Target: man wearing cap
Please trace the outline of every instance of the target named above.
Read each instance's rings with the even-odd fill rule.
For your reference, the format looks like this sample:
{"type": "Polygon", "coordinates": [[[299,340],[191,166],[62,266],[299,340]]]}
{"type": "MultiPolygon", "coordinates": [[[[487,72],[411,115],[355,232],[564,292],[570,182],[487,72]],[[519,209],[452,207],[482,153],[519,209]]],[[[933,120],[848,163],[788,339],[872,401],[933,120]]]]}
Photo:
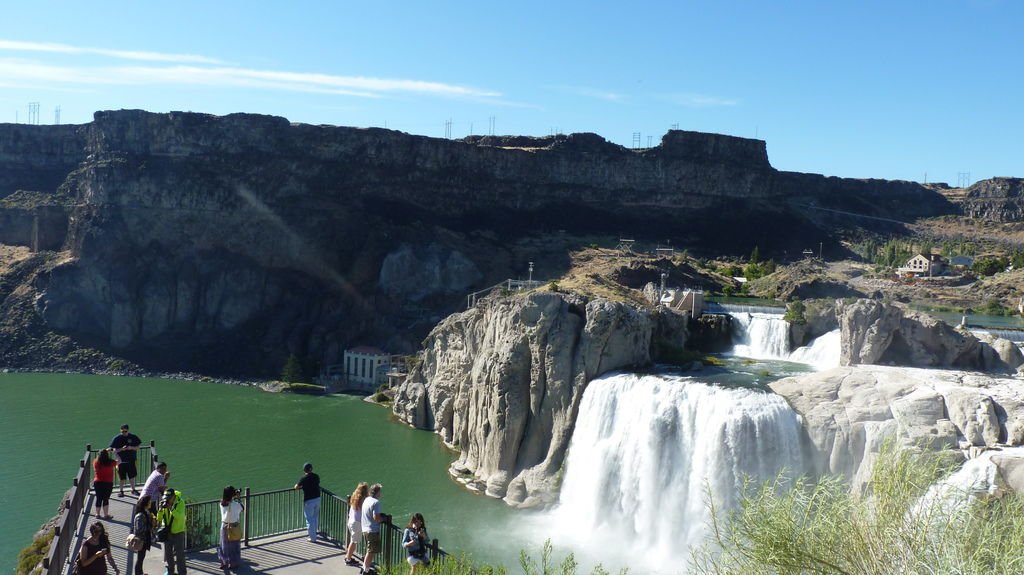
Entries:
{"type": "Polygon", "coordinates": [[[168,487],[164,492],[159,510],[156,517],[159,527],[169,526],[169,534],[164,544],[164,562],[167,575],[186,575],[185,546],[186,516],[186,507],[182,493],[168,487]]]}
{"type": "Polygon", "coordinates": [[[132,494],[139,495],[135,487],[135,479],[137,475],[136,460],[136,455],[141,443],[140,438],[129,432],[129,426],[125,424],[120,427],[120,433],[113,438],[109,446],[115,451],[119,458],[118,473],[120,481],[120,496],[124,497],[124,488],[125,478],[129,479],[132,494]]]}
{"type": "Polygon", "coordinates": [[[294,489],[303,489],[304,513],[307,524],[308,538],[310,542],[316,543],[318,530],[318,518],[321,500],[320,485],[320,480],[319,475],[313,472],[313,465],[308,462],[303,465],[304,476],[294,485],[294,489]]]}

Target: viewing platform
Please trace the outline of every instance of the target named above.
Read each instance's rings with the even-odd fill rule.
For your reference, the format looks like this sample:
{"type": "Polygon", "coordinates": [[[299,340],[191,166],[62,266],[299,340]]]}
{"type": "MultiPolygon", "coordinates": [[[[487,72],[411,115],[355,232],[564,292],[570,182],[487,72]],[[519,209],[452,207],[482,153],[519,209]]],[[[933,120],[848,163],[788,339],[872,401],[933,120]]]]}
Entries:
{"type": "MultiPolygon", "coordinates": [[[[347,498],[322,488],[318,540],[315,544],[307,539],[301,490],[285,489],[255,493],[245,487],[241,501],[245,508],[242,518],[242,563],[238,569],[222,570],[217,555],[220,525],[219,500],[193,502],[184,484],[174,483],[172,487],[183,492],[186,502],[186,565],[189,573],[263,573],[277,575],[306,574],[359,574],[359,567],[347,566],[343,558],[348,541],[346,525],[349,508],[347,498]]],[[[92,462],[98,452],[87,445],[71,489],[63,502],[50,549],[43,562],[43,572],[47,575],[67,575],[88,532],[89,525],[97,521],[103,523],[109,537],[113,557],[122,575],[133,575],[137,555],[125,547],[137,498],[126,489],[124,497],[119,496],[116,482],[109,509],[112,519],[97,518],[94,505],[95,493],[91,488],[92,462]]],[[[388,521],[381,524],[382,548],[375,561],[378,566],[405,562],[406,553],[401,543],[403,529],[388,521]]],[[[137,485],[139,489],[158,461],[155,442],[139,450],[137,485]]],[[[162,544],[156,542],[144,558],[143,572],[152,575],[165,573],[162,544]]],[[[427,546],[432,561],[447,556],[435,539],[427,546]]],[[[356,554],[361,559],[364,551],[361,544],[356,554]]]]}

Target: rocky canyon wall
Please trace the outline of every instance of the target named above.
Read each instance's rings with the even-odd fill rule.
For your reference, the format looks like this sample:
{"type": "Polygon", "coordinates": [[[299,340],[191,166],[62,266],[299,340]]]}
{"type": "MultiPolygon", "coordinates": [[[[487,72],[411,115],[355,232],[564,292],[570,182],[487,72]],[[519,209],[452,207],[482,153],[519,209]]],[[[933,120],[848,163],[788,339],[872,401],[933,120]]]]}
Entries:
{"type": "Polygon", "coordinates": [[[612,370],[644,365],[650,361],[651,338],[658,320],[652,313],[628,305],[601,300],[587,302],[559,294],[535,293],[521,297],[495,298],[442,321],[426,339],[423,360],[397,391],[394,413],[415,427],[436,431],[444,442],[460,450],[459,459],[451,466],[454,475],[491,496],[504,498],[509,504],[525,507],[552,502],[557,495],[557,474],[562,466],[584,389],[593,377],[612,370]]]}
{"type": "MultiPolygon", "coordinates": [[[[273,375],[290,352],[309,359],[309,369],[336,361],[346,345],[369,343],[408,353],[432,324],[462,303],[466,292],[510,277],[531,258],[511,248],[520,238],[629,234],[722,252],[748,253],[752,246],[795,252],[829,235],[791,206],[833,198],[870,196],[861,207],[885,214],[897,203],[908,218],[945,213],[951,208],[939,194],[907,182],[858,181],[781,173],[770,167],[764,141],[671,130],[657,147],[631,151],[592,134],[527,137],[480,137],[457,141],[421,137],[388,130],[290,124],[283,118],[239,114],[217,117],[197,113],[97,112],[92,123],[80,126],[0,125],[0,196],[22,189],[53,195],[51,204],[67,209],[67,233],[59,225],[41,250],[61,244],[72,257],[44,269],[31,286],[40,293],[32,305],[50,328],[155,369],[209,371],[261,376],[273,375]],[[879,196],[893,201],[873,208],[879,196]]],[[[30,213],[6,212],[8,235],[23,238],[30,213]]]]}

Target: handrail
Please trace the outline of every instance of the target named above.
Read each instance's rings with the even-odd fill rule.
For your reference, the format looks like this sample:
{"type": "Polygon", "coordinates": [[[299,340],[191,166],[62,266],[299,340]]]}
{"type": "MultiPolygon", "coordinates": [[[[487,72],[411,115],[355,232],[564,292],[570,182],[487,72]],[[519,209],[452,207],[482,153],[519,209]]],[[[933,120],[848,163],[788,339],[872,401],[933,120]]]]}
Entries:
{"type": "Polygon", "coordinates": [[[47,554],[43,560],[43,571],[48,575],[58,575],[62,574],[71,554],[71,545],[77,531],[78,524],[90,486],[89,475],[91,471],[91,446],[87,444],[85,453],[79,462],[79,468],[72,482],[73,486],[69,496],[61,504],[61,513],[54,531],[54,536],[47,554]]]}

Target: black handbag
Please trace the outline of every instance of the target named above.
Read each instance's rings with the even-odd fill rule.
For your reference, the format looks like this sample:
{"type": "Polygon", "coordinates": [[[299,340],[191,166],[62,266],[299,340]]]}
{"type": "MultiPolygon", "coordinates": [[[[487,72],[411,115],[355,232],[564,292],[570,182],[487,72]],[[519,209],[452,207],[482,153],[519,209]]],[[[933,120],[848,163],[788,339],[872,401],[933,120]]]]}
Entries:
{"type": "Polygon", "coordinates": [[[156,531],[155,535],[157,541],[162,543],[168,541],[170,534],[170,526],[165,524],[159,527],[156,531]]]}

